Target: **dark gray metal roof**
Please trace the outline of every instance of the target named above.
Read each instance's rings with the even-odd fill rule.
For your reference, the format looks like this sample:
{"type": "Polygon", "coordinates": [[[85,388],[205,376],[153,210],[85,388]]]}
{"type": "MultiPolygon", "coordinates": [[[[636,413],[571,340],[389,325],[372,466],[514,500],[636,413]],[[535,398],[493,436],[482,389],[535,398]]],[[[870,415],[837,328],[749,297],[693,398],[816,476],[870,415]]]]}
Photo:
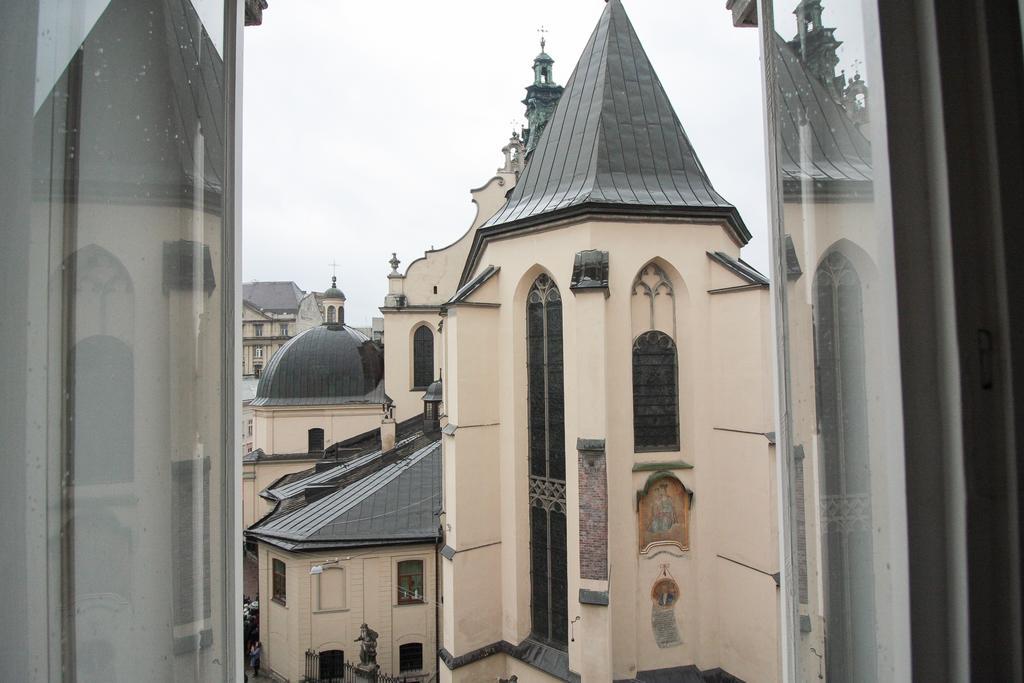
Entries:
{"type": "MultiPolygon", "coordinates": [[[[340,479],[345,474],[355,470],[374,461],[382,455],[382,451],[378,449],[318,472],[314,468],[280,479],[260,494],[262,497],[272,500],[282,500],[299,494],[308,486],[327,483],[340,479]]],[[[400,448],[412,442],[417,436],[411,436],[396,443],[396,448],[400,448]]]]}
{"type": "Polygon", "coordinates": [[[762,285],[766,286],[769,285],[769,279],[757,270],[741,259],[735,258],[725,252],[718,251],[714,252],[706,252],[711,259],[719,263],[732,272],[750,284],[762,285]]]}
{"type": "Polygon", "coordinates": [[[270,282],[255,282],[243,283],[243,299],[261,310],[276,313],[296,313],[301,299],[305,293],[292,281],[274,281],[270,282]]]}
{"type": "Polygon", "coordinates": [[[619,0],[609,1],[568,83],[549,124],[506,205],[485,224],[484,229],[552,214],[583,204],[612,207],[628,207],[639,212],[646,207],[673,208],[678,215],[715,216],[725,218],[742,244],[751,238],[735,208],[714,190],[619,0]]]}
{"type": "Polygon", "coordinates": [[[290,339],[273,355],[261,376],[253,406],[295,405],[333,405],[351,403],[385,403],[387,399],[384,391],[383,354],[380,348],[359,331],[347,326],[326,324],[305,331],[290,339]]]}
{"type": "Polygon", "coordinates": [[[835,101],[821,82],[810,73],[799,57],[780,35],[773,33],[773,41],[776,54],[778,118],[780,139],[779,159],[784,181],[790,191],[798,189],[800,181],[813,181],[823,190],[844,187],[846,192],[867,191],[873,178],[870,143],[840,104],[835,101]],[[802,154],[801,135],[805,141],[802,154]]]}
{"type": "Polygon", "coordinates": [[[414,452],[348,485],[311,502],[295,503],[301,497],[292,497],[275,512],[251,527],[245,534],[289,550],[432,541],[438,537],[438,517],[441,507],[441,450],[439,441],[431,441],[414,452]]]}
{"type": "Polygon", "coordinates": [[[445,305],[449,305],[459,303],[464,301],[475,291],[500,271],[500,268],[493,265],[488,265],[482,272],[457,290],[457,291],[445,305]]]}

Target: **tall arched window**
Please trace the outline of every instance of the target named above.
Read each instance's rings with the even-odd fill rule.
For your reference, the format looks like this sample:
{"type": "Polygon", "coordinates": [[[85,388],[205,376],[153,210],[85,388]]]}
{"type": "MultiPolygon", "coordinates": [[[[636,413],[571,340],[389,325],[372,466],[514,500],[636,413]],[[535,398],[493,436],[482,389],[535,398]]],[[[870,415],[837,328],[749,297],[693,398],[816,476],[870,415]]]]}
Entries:
{"type": "Polygon", "coordinates": [[[429,325],[422,325],[415,330],[413,341],[413,389],[425,389],[434,381],[434,335],[429,325]]]}
{"type": "Polygon", "coordinates": [[[827,569],[824,573],[827,633],[825,661],[828,681],[860,681],[873,679],[876,674],[876,634],[872,556],[871,511],[862,293],[860,278],[850,261],[841,252],[835,251],[826,256],[815,274],[815,371],[818,425],[823,467],[821,513],[827,569]]]}
{"type": "Polygon", "coordinates": [[[336,316],[336,310],[334,306],[327,306],[327,323],[335,323],[337,319],[336,316]]]}
{"type": "Polygon", "coordinates": [[[657,330],[652,330],[639,335],[634,342],[632,354],[634,436],[635,451],[679,450],[679,433],[677,371],[677,355],[675,343],[669,335],[657,330]]]}
{"type": "Polygon", "coordinates": [[[564,404],[562,334],[562,305],[558,289],[547,275],[541,274],[528,293],[527,310],[528,412],[531,599],[532,637],[560,648],[566,648],[568,624],[566,530],[564,404]]]}
{"type": "Polygon", "coordinates": [[[324,430],[321,428],[313,428],[308,431],[308,451],[311,453],[319,452],[324,450],[324,430]]]}

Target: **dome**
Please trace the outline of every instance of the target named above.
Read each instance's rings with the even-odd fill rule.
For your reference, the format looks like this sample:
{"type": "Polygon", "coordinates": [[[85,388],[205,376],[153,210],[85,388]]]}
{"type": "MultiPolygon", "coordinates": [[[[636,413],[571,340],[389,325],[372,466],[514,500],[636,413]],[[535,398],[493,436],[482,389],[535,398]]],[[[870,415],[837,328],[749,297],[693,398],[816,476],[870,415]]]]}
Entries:
{"type": "Polygon", "coordinates": [[[384,391],[383,354],[380,348],[359,331],[342,324],[326,324],[305,331],[292,338],[275,353],[264,370],[259,382],[253,406],[331,405],[353,403],[382,404],[387,400],[384,391]]]}
{"type": "Polygon", "coordinates": [[[332,285],[323,294],[323,299],[338,299],[345,300],[345,296],[341,290],[337,288],[336,283],[336,276],[332,278],[332,285]]]}

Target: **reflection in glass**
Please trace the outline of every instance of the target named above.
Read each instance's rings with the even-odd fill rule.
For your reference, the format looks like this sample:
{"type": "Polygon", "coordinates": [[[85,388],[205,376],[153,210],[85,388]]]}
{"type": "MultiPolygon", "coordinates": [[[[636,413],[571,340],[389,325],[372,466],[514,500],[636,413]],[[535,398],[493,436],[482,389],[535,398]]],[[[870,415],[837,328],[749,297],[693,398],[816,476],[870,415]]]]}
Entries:
{"type": "Polygon", "coordinates": [[[801,681],[849,682],[902,679],[893,648],[893,635],[907,626],[896,619],[906,595],[901,560],[905,527],[902,492],[902,436],[889,418],[901,411],[898,373],[891,370],[896,348],[895,288],[891,252],[891,226],[875,183],[881,174],[872,150],[884,145],[884,124],[872,121],[872,79],[877,79],[869,45],[862,24],[873,16],[873,1],[830,5],[827,12],[820,0],[767,5],[764,40],[770,92],[771,155],[776,173],[773,277],[779,336],[780,367],[784,368],[780,445],[789,456],[782,464],[786,562],[790,570],[784,586],[789,670],[801,681]]]}
{"type": "Polygon", "coordinates": [[[7,116],[0,131],[5,172],[26,190],[3,198],[5,244],[0,263],[21,336],[9,347],[5,377],[21,388],[15,401],[0,401],[6,436],[9,416],[19,402],[22,446],[12,449],[0,497],[15,502],[17,516],[4,515],[3,547],[11,560],[3,572],[13,590],[0,623],[0,642],[19,642],[24,631],[29,645],[14,653],[0,652],[4,680],[147,681],[223,681],[235,676],[233,575],[234,525],[230,524],[234,427],[227,429],[237,365],[225,341],[233,326],[232,228],[223,211],[231,197],[225,172],[232,127],[226,115],[228,81],[224,55],[226,0],[20,0],[5,4],[0,30],[0,44],[17,47],[0,80],[7,116]],[[21,578],[15,564],[24,560],[30,571],[21,578]]]}

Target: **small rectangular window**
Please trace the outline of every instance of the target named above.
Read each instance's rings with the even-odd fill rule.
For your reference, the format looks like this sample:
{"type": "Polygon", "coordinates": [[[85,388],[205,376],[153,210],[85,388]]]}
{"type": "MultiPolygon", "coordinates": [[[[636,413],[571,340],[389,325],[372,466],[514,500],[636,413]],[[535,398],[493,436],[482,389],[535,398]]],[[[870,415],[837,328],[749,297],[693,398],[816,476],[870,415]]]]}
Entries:
{"type": "Polygon", "coordinates": [[[254,324],[254,336],[259,337],[263,336],[263,324],[254,324]]]}
{"type": "Polygon", "coordinates": [[[257,358],[262,358],[263,356],[263,346],[254,346],[254,357],[257,358]]]}
{"type": "Polygon", "coordinates": [[[343,679],[345,675],[344,658],[344,652],[340,650],[327,650],[319,653],[319,678],[325,682],[330,681],[343,679]]]}
{"type": "Polygon", "coordinates": [[[416,671],[423,669],[423,648],[422,643],[410,643],[399,646],[399,669],[401,673],[416,671]]]}
{"type": "Polygon", "coordinates": [[[278,559],[272,559],[272,596],[273,600],[282,604],[286,604],[286,566],[284,562],[278,559]]]}
{"type": "Polygon", "coordinates": [[[287,324],[281,324],[280,328],[280,332],[281,336],[287,337],[289,334],[289,328],[287,324]]]}
{"type": "Polygon", "coordinates": [[[423,560],[406,560],[398,563],[398,604],[424,603],[423,584],[423,560]]]}

